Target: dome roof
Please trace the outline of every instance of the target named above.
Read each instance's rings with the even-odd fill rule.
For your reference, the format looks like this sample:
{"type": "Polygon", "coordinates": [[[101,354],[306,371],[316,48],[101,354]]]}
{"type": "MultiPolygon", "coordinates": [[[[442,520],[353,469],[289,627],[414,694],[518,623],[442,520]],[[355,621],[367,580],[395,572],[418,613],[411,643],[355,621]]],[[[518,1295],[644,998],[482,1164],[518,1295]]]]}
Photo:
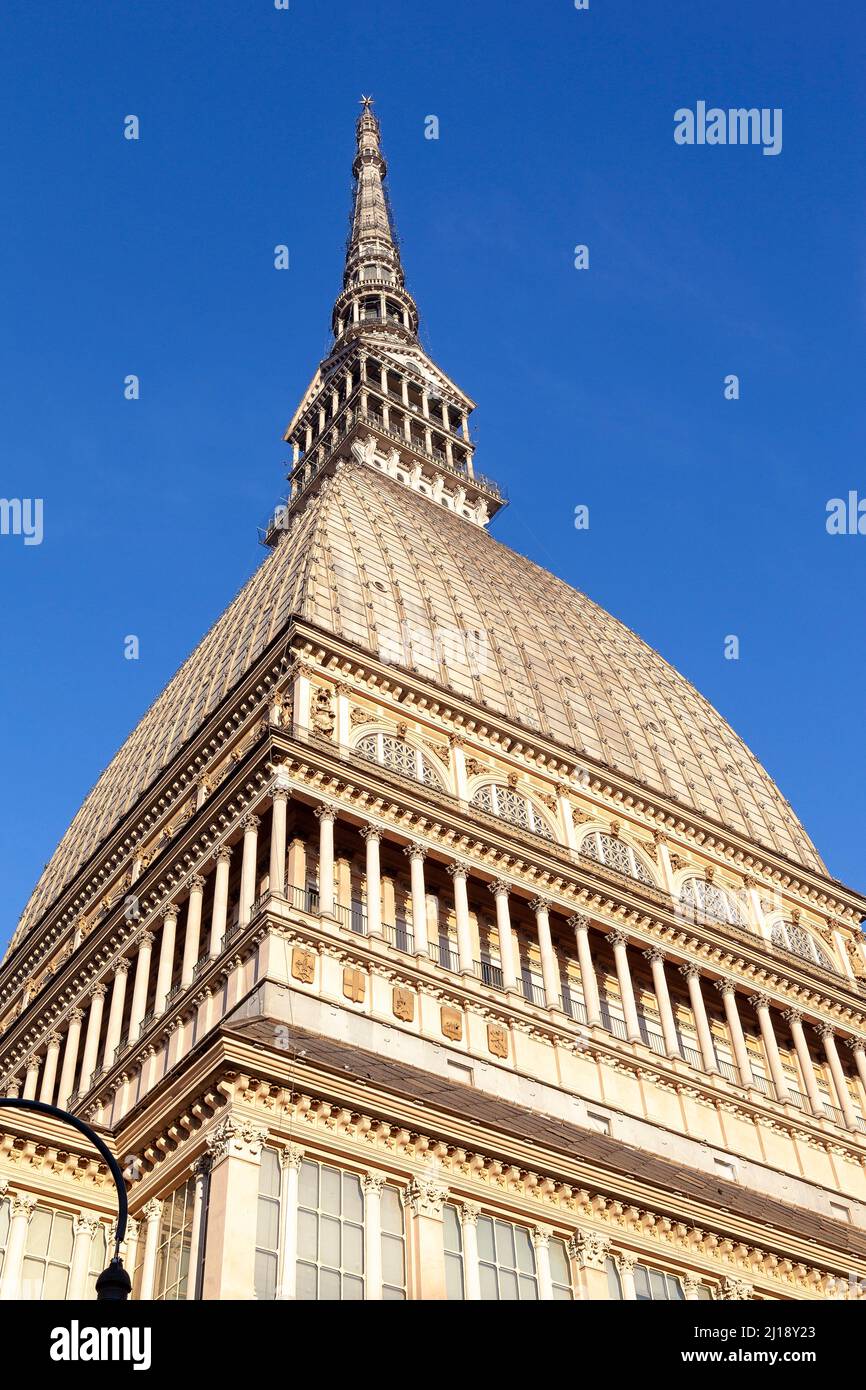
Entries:
{"type": "Polygon", "coordinates": [[[823,872],[821,860],[792,810],[761,765],[723,719],[683,677],[625,626],[578,591],[492,538],[487,532],[361,462],[346,463],[322,487],[140,721],[81,806],[33,892],[15,938],[32,927],[73,876],[295,615],[392,664],[399,665],[648,787],[811,870],[823,872]]]}

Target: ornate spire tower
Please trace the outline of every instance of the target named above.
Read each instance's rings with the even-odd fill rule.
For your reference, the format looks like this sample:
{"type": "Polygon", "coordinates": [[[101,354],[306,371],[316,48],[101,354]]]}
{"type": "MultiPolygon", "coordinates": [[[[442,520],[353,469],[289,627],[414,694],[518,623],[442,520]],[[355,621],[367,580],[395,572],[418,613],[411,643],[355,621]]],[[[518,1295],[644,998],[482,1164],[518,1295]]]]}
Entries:
{"type": "MultiPolygon", "coordinates": [[[[332,312],[333,349],[317,370],[284,437],[293,447],[289,512],[298,512],[340,462],[354,457],[482,527],[505,502],[499,486],[475,472],[469,422],[474,403],[429,357],[418,340],[419,309],[407,288],[386,191],[387,165],[381,149],[380,130],[370,97],[364,97],[356,129],[357,148],[353,166],[355,189],[342,286],[332,312]]],[[[275,522],[266,535],[269,542],[277,540],[280,527],[275,522]]]]}

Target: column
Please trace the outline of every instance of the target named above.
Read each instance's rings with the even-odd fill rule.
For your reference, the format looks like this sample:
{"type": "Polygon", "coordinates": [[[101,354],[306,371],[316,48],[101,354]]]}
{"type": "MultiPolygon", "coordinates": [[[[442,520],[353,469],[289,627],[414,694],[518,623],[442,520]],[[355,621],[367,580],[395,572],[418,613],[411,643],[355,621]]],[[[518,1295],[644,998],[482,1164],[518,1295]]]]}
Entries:
{"type": "Polygon", "coordinates": [[[690,1001],[696,1027],[704,1068],[709,1073],[718,1074],[719,1068],[711,1031],[702,992],[700,968],[692,963],[680,967],[680,971],[687,980],[690,1001]]]}
{"type": "Polygon", "coordinates": [[[581,914],[577,914],[568,919],[568,925],[574,929],[583,992],[588,1024],[594,1026],[601,1024],[600,1002],[597,979],[594,968],[589,940],[589,919],[581,914]]]}
{"type": "Polygon", "coordinates": [[[325,803],[315,808],[315,814],[319,821],[319,912],[321,916],[334,917],[335,913],[334,892],[334,827],[337,813],[335,806],[325,803]]]}
{"type": "Polygon", "coordinates": [[[115,1051],[119,1043],[120,1039],[128,972],[130,965],[129,958],[123,957],[117,961],[114,971],[112,990],[101,1068],[104,1072],[113,1064],[115,1051]]]}
{"type": "Polygon", "coordinates": [[[509,908],[509,885],[501,880],[488,884],[489,891],[494,895],[496,915],[498,942],[503,988],[507,991],[517,991],[517,979],[515,965],[514,941],[509,908]]]}
{"type": "Polygon", "coordinates": [[[446,871],[452,879],[453,885],[459,968],[461,974],[473,974],[474,964],[467,889],[468,865],[459,860],[447,866],[446,871]]]}
{"type": "Polygon", "coordinates": [[[577,851],[577,845],[572,804],[569,798],[569,789],[567,783],[557,785],[557,794],[558,814],[566,845],[573,851],[577,851]]]}
{"type": "Polygon", "coordinates": [[[215,959],[220,953],[227,919],[230,861],[233,847],[223,844],[214,854],[216,865],[215,886],[210,929],[209,956],[215,959]]]}
{"type": "Polygon", "coordinates": [[[468,781],[464,746],[462,738],[456,734],[450,734],[448,740],[451,751],[451,759],[455,790],[458,797],[461,801],[466,801],[468,797],[468,781]]]}
{"type": "Polygon", "coordinates": [[[803,1015],[801,1011],[792,1009],[783,1014],[790,1027],[803,1082],[812,1112],[815,1116],[826,1118],[815,1075],[814,1066],[803,1026],[803,1015]]]}
{"type": "Polygon", "coordinates": [[[670,1058],[682,1057],[665,973],[664,962],[666,958],[664,951],[658,947],[653,947],[643,952],[645,958],[650,962],[655,994],[658,1006],[666,1054],[670,1058]]]}
{"type": "Polygon", "coordinates": [[[366,903],[367,929],[369,935],[379,937],[383,935],[382,926],[380,855],[380,843],[383,833],[376,827],[369,824],[360,828],[360,834],[365,841],[366,849],[366,903]]]}
{"type": "Polygon", "coordinates": [[[551,1228],[545,1225],[537,1225],[530,1234],[535,1252],[536,1270],[538,1285],[539,1301],[553,1301],[553,1287],[549,1253],[549,1243],[552,1232],[551,1228]]]}
{"type": "Polygon", "coordinates": [[[413,1180],[406,1191],[407,1207],[411,1223],[410,1239],[408,1243],[409,1269],[409,1286],[412,1298],[426,1301],[445,1300],[447,1296],[444,1248],[443,1213],[449,1190],[434,1177],[425,1175],[413,1180]]]}
{"type": "Polygon", "coordinates": [[[243,927],[251,920],[253,904],[256,897],[256,875],[259,817],[250,814],[243,817],[241,824],[244,832],[239,899],[239,926],[243,927]]]}
{"type": "Polygon", "coordinates": [[[201,874],[194,874],[190,881],[190,887],[181,971],[181,989],[185,990],[192,983],[195,967],[199,956],[203,895],[206,880],[201,874]]]}
{"type": "Polygon", "coordinates": [[[154,1009],[155,1016],[159,1017],[166,1009],[172,979],[178,911],[178,905],[173,903],[166,906],[163,917],[163,926],[158,965],[154,1009]]]}
{"type": "Polygon", "coordinates": [[[381,1194],[384,1183],[383,1175],[368,1171],[362,1178],[361,1183],[365,1195],[364,1216],[365,1276],[365,1300],[381,1301],[382,1297],[381,1213],[381,1194]]]}
{"type": "Polygon", "coordinates": [[[195,1179],[193,1209],[190,1237],[190,1244],[186,1296],[187,1301],[198,1299],[200,1276],[200,1269],[204,1235],[203,1220],[206,1202],[207,1188],[211,1166],[211,1159],[209,1153],[203,1153],[192,1165],[192,1173],[195,1179]]]}
{"type": "Polygon", "coordinates": [[[424,862],[427,852],[423,845],[413,843],[404,847],[404,852],[410,859],[412,918],[413,932],[416,956],[429,956],[429,943],[427,927],[427,911],[424,869],[424,862]]]}
{"type": "Polygon", "coordinates": [[[56,1103],[59,1108],[65,1109],[73,1092],[75,1075],[78,1059],[83,1011],[76,1007],[71,1010],[69,1017],[69,1025],[66,1037],[56,1103]]]}
{"type": "Polygon", "coordinates": [[[816,1029],[823,1042],[833,1080],[838,1105],[843,1114],[846,1126],[851,1129],[856,1128],[856,1120],[845,1075],[838,1052],[835,1039],[835,1028],[830,1023],[820,1023],[816,1029]]]}
{"type": "Polygon", "coordinates": [[[36,1203],[36,1197],[28,1193],[12,1193],[11,1198],[11,1220],[8,1235],[2,1277],[0,1281],[0,1300],[19,1300],[22,1296],[21,1281],[28,1226],[36,1203]]]}
{"type": "Polygon", "coordinates": [[[81,1071],[79,1082],[79,1094],[83,1096],[88,1090],[97,1064],[98,1054],[98,1045],[100,1037],[106,991],[105,983],[99,982],[94,985],[89,994],[90,1002],[81,1071]]]}
{"type": "Polygon", "coordinates": [[[770,999],[765,995],[751,996],[750,1001],[757,1011],[764,1048],[775,1089],[777,1100],[781,1103],[787,1103],[788,1087],[781,1064],[770,1011],[770,999]]]}
{"type": "Polygon", "coordinates": [[[477,1237],[477,1223],[481,1210],[480,1205],[468,1201],[462,1203],[459,1208],[462,1235],[463,1255],[464,1299],[470,1301],[481,1301],[480,1274],[477,1237]]]}
{"type": "Polygon", "coordinates": [[[128,1037],[131,1042],[138,1038],[141,1024],[145,1016],[148,991],[152,948],[155,938],[153,933],[145,930],[138,936],[138,950],[129,1020],[128,1037]]]}
{"type": "Polygon", "coordinates": [[[303,1159],[303,1151],[297,1144],[289,1144],[280,1152],[281,1184],[281,1210],[282,1228],[280,1246],[280,1265],[278,1279],[277,1298],[283,1300],[292,1300],[296,1299],[297,1281],[298,1198],[299,1176],[303,1159]]]}
{"type": "Polygon", "coordinates": [[[740,1084],[746,1088],[753,1087],[754,1080],[737,1005],[735,983],[729,979],[721,979],[715,982],[715,986],[722,996],[729,1033],[740,1079],[740,1084]]]}
{"type": "Polygon", "coordinates": [[[289,796],[289,788],[278,783],[272,788],[272,818],[269,865],[269,891],[271,895],[285,896],[286,853],[287,837],[287,807],[289,796]]]}
{"type": "Polygon", "coordinates": [[[605,1300],[609,1298],[606,1261],[610,1253],[610,1240],[595,1231],[578,1230],[569,1242],[569,1253],[574,1263],[575,1271],[574,1287],[576,1298],[583,1300],[605,1300]]]}
{"type": "Polygon", "coordinates": [[[612,1253],[619,1277],[623,1301],[636,1301],[636,1291],[634,1275],[634,1270],[638,1260],[638,1256],[631,1252],[619,1250],[612,1253]]]}
{"type": "Polygon", "coordinates": [[[32,1056],[27,1065],[23,1096],[24,1099],[35,1099],[36,1097],[40,1065],[40,1059],[32,1056]]]}
{"type": "Polygon", "coordinates": [[[685,1301],[698,1301],[700,1297],[700,1290],[702,1286],[702,1281],[696,1276],[687,1275],[682,1278],[681,1282],[685,1301]]]}
{"type": "Polygon", "coordinates": [[[163,1204],[160,1200],[152,1199],[143,1207],[142,1216],[145,1224],[144,1243],[141,1278],[138,1300],[153,1300],[155,1282],[157,1253],[159,1240],[159,1233],[163,1204]]]}
{"type": "Polygon", "coordinates": [[[73,1246],[67,1299],[81,1301],[85,1299],[87,1294],[87,1276],[89,1271],[92,1242],[99,1226],[97,1219],[82,1213],[73,1220],[73,1246]]]}
{"type": "Polygon", "coordinates": [[[258,1199],[260,1158],[267,1131],[230,1114],[216,1125],[206,1138],[213,1163],[210,1178],[210,1193],[202,1291],[202,1300],[249,1300],[255,1297],[255,1251],[256,1225],[254,1217],[258,1199]]]}
{"type": "Polygon", "coordinates": [[[553,946],[549,918],[550,903],[547,899],[539,898],[529,903],[536,916],[536,923],[541,957],[542,971],[547,1007],[551,1009],[562,1009],[561,985],[559,965],[553,946]]]}
{"type": "Polygon", "coordinates": [[[633,1042],[641,1041],[639,1023],[627,953],[627,935],[618,929],[605,938],[613,948],[618,980],[626,1027],[627,1039],[633,1042]]]}
{"type": "Polygon", "coordinates": [[[48,1037],[46,1054],[39,1096],[40,1101],[49,1104],[53,1103],[57,1066],[61,1040],[60,1033],[52,1032],[48,1037]]]}
{"type": "Polygon", "coordinates": [[[848,1045],[852,1052],[860,1081],[863,1098],[862,1106],[864,1115],[866,1118],[866,1050],[866,1040],[856,1036],[848,1040],[848,1045]]]}

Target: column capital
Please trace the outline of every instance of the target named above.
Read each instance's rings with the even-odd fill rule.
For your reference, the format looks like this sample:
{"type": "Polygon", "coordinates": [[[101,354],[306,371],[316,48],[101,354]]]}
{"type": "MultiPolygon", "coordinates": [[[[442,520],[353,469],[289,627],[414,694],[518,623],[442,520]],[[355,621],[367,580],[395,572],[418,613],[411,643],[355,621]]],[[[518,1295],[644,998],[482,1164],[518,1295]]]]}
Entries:
{"type": "Polygon", "coordinates": [[[782,1016],[789,1025],[802,1024],[804,1016],[802,1011],[796,1008],[792,1008],[783,1012],[782,1016]]]}
{"type": "Polygon", "coordinates": [[[271,797],[273,802],[279,801],[286,802],[290,799],[291,793],[290,788],[286,785],[275,781],[271,789],[271,797]]]}
{"type": "Polygon", "coordinates": [[[854,1036],[846,1039],[846,1044],[854,1054],[858,1051],[866,1051],[866,1039],[861,1036],[854,1036]]]}
{"type": "Polygon", "coordinates": [[[204,875],[197,873],[192,875],[189,881],[189,887],[190,893],[195,892],[203,892],[206,882],[204,875]]]}
{"type": "Polygon", "coordinates": [[[692,1275],[686,1275],[681,1278],[681,1283],[685,1297],[688,1301],[690,1295],[696,1296],[698,1291],[703,1287],[702,1281],[698,1276],[692,1275]]]}
{"type": "Polygon", "coordinates": [[[96,1233],[99,1228],[100,1223],[97,1218],[85,1213],[81,1213],[73,1218],[73,1234],[76,1236],[88,1234],[92,1238],[96,1233]]]}
{"type": "Polygon", "coordinates": [[[385,1176],[380,1173],[372,1171],[368,1171],[362,1175],[360,1180],[362,1188],[365,1194],[375,1197],[379,1197],[385,1184],[385,1176]]]}
{"type": "Polygon", "coordinates": [[[447,1187],[434,1178],[428,1177],[415,1177],[407,1188],[405,1195],[415,1215],[439,1218],[442,1217],[444,1205],[449,1195],[447,1187]]]}
{"type": "Polygon", "coordinates": [[[366,824],[359,827],[358,832],[366,842],[379,843],[383,837],[383,831],[377,826],[370,824],[366,824]]]}
{"type": "Polygon", "coordinates": [[[569,1253],[581,1268],[603,1270],[607,1259],[611,1251],[611,1242],[609,1238],[594,1231],[578,1229],[568,1243],[569,1253]]]}
{"type": "Polygon", "coordinates": [[[548,1249],[550,1240],[553,1234],[553,1230],[550,1226],[539,1224],[534,1227],[531,1231],[531,1238],[533,1246],[537,1249],[541,1248],[548,1249]]]}
{"type": "Polygon", "coordinates": [[[642,952],[644,958],[651,963],[664,962],[667,958],[665,951],[659,946],[654,946],[642,952]]]}
{"type": "Polygon", "coordinates": [[[425,846],[417,842],[411,842],[403,847],[403,853],[411,860],[418,860],[423,862],[426,859],[428,852],[425,846]]]}
{"type": "Polygon", "coordinates": [[[537,914],[542,913],[548,913],[552,906],[551,900],[540,896],[531,900],[529,904],[530,909],[537,914]]]}
{"type": "Polygon", "coordinates": [[[36,1195],[29,1193],[11,1192],[10,1196],[11,1212],[12,1217],[26,1217],[29,1222],[37,1202],[36,1195]]]}
{"type": "Polygon", "coordinates": [[[749,1002],[756,1010],[765,1009],[769,1009],[771,1005],[771,1001],[768,995],[761,993],[749,997],[749,1002]]]}
{"type": "Polygon", "coordinates": [[[453,879],[462,877],[467,878],[470,871],[469,866],[465,861],[456,860],[446,866],[446,873],[453,879]]]}
{"type": "Polygon", "coordinates": [[[142,1209],[141,1215],[148,1225],[160,1219],[164,1205],[162,1201],[156,1198],[151,1198],[142,1209]]]}
{"type": "Polygon", "coordinates": [[[814,1025],[815,1031],[821,1039],[826,1041],[829,1038],[834,1038],[836,1030],[834,1024],[826,1021],[820,1021],[814,1025]]]}
{"type": "Polygon", "coordinates": [[[131,963],[129,958],[124,956],[119,958],[115,963],[113,972],[114,976],[123,975],[127,974],[130,968],[131,963]]]}
{"type": "Polygon", "coordinates": [[[243,815],[240,822],[241,827],[245,834],[253,832],[257,832],[261,822],[260,817],[255,814],[250,812],[243,815]]]}
{"type": "Polygon", "coordinates": [[[589,919],[586,915],[578,913],[571,916],[567,919],[567,925],[573,928],[574,932],[583,931],[588,932],[590,925],[589,919]]]}
{"type": "Polygon", "coordinates": [[[639,1258],[637,1254],[633,1252],[620,1249],[615,1249],[610,1253],[619,1271],[631,1274],[636,1266],[639,1262],[639,1258]]]}
{"type": "Polygon", "coordinates": [[[753,1285],[743,1280],[729,1277],[725,1279],[718,1296],[722,1301],[746,1301],[752,1299],[754,1291],[753,1285]]]}
{"type": "Polygon", "coordinates": [[[191,1164],[189,1170],[194,1177],[199,1178],[204,1178],[209,1174],[213,1166],[213,1159],[210,1152],[202,1152],[191,1164]]]}
{"type": "Polygon", "coordinates": [[[510,885],[505,881],[498,879],[487,884],[488,889],[494,897],[503,896],[508,897],[512,891],[510,885]]]}
{"type": "Polygon", "coordinates": [[[605,939],[612,947],[628,945],[628,937],[626,933],[620,929],[616,929],[605,936],[605,939]]]}
{"type": "Polygon", "coordinates": [[[145,947],[149,949],[153,946],[155,939],[155,934],[148,930],[142,930],[135,939],[134,944],[138,947],[139,951],[145,947]]]}
{"type": "Polygon", "coordinates": [[[206,1136],[206,1142],[215,1166],[224,1159],[230,1157],[259,1160],[264,1144],[268,1137],[268,1131],[246,1121],[240,1121],[229,1115],[218,1123],[206,1136]]]}
{"type": "Polygon", "coordinates": [[[161,919],[164,923],[167,918],[171,917],[176,920],[180,910],[178,903],[173,901],[164,905],[160,913],[161,919]]]}
{"type": "Polygon", "coordinates": [[[53,1046],[59,1047],[62,1041],[62,1035],[57,1031],[52,1031],[47,1036],[46,1041],[49,1048],[53,1046]]]}
{"type": "Polygon", "coordinates": [[[305,1152],[302,1147],[293,1143],[289,1143],[279,1152],[279,1161],[281,1169],[293,1169],[299,1173],[303,1161],[305,1152]]]}
{"type": "Polygon", "coordinates": [[[314,808],[314,815],[321,821],[335,823],[338,813],[336,806],[327,802],[323,802],[314,808]]]}
{"type": "Polygon", "coordinates": [[[703,973],[700,966],[692,962],[689,962],[679,967],[679,971],[686,980],[701,979],[703,973]]]}
{"type": "Polygon", "coordinates": [[[228,844],[223,844],[213,851],[211,857],[217,864],[230,862],[233,852],[233,847],[228,844]]]}
{"type": "Polygon", "coordinates": [[[95,1000],[97,998],[104,998],[107,992],[107,987],[101,980],[100,982],[95,983],[88,992],[88,996],[91,1000],[95,1000]]]}
{"type": "Polygon", "coordinates": [[[714,981],[714,986],[723,997],[735,994],[737,991],[735,982],[727,976],[714,981]]]}
{"type": "Polygon", "coordinates": [[[480,1204],[469,1201],[464,1201],[459,1204],[459,1209],[461,1224],[475,1227],[482,1210],[480,1204]]]}
{"type": "Polygon", "coordinates": [[[84,1016],[84,1012],[81,1007],[75,1006],[70,1011],[68,1018],[69,1022],[81,1022],[84,1016]]]}

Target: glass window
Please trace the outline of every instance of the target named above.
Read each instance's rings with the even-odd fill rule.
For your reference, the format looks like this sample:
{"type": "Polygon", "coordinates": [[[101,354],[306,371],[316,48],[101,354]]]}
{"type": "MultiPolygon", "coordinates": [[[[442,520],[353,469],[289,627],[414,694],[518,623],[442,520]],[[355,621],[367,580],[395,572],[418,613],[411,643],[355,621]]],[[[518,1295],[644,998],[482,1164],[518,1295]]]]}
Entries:
{"type": "Polygon", "coordinates": [[[447,1299],[456,1301],[463,1300],[465,1296],[464,1286],[462,1228],[459,1211],[453,1204],[446,1204],[444,1210],[444,1237],[447,1299]]]}
{"type": "Polygon", "coordinates": [[[615,1261],[612,1257],[608,1256],[605,1261],[605,1269],[607,1277],[608,1289],[608,1296],[610,1300],[622,1300],[622,1287],[618,1269],[615,1261]]]}
{"type": "Polygon", "coordinates": [[[444,785],[442,778],[422,752],[404,740],[384,733],[380,732],[367,735],[360,739],[356,746],[356,751],[366,758],[429,786],[441,789],[444,785]]]}
{"type": "Polygon", "coordinates": [[[680,1301],[685,1298],[680,1281],[674,1276],[661,1271],[638,1264],[634,1271],[635,1290],[638,1301],[680,1301]]]}
{"type": "Polygon", "coordinates": [[[87,1298],[96,1299],[96,1283],[99,1276],[107,1266],[109,1261],[108,1238],[108,1228],[100,1222],[92,1239],[87,1281],[87,1298]]]}
{"type": "Polygon", "coordinates": [[[771,943],[808,961],[819,964],[825,969],[838,973],[837,968],[829,955],[814,937],[797,924],[792,922],[779,922],[773,928],[771,934],[771,943]]]}
{"type": "Polygon", "coordinates": [[[735,898],[723,889],[707,880],[691,878],[685,881],[680,892],[679,903],[681,910],[692,920],[697,922],[711,921],[743,927],[747,925],[735,898]]]}
{"type": "Polygon", "coordinates": [[[487,784],[476,791],[472,798],[470,805],[530,831],[550,841],[555,838],[545,818],[530,799],[509,787],[496,784],[487,784]]]}
{"type": "Polygon", "coordinates": [[[299,1182],[297,1298],[308,1300],[358,1300],[364,1297],[364,1197],[359,1178],[354,1174],[306,1160],[302,1163],[299,1182]]]}
{"type": "Polygon", "coordinates": [[[537,1300],[538,1296],[535,1257],[529,1232],[526,1228],[487,1217],[480,1217],[477,1226],[481,1293],[482,1300],[523,1301],[537,1300]]]}
{"type": "Polygon", "coordinates": [[[195,1195],[195,1177],[190,1177],[185,1183],[164,1200],[160,1224],[153,1298],[158,1301],[177,1301],[186,1299],[190,1266],[192,1224],[195,1195]]]}
{"type": "Polygon", "coordinates": [[[73,1248],[73,1218],[71,1214],[39,1207],[35,1207],[28,1228],[22,1271],[22,1297],[29,1301],[65,1299],[67,1295],[73,1248]]]}
{"type": "Polygon", "coordinates": [[[383,1189],[381,1199],[381,1220],[383,1300],[400,1301],[406,1298],[405,1281],[404,1211],[399,1189],[387,1184],[383,1189]]]}
{"type": "Polygon", "coordinates": [[[257,1223],[254,1285],[256,1298],[262,1300],[272,1300],[276,1298],[278,1274],[279,1232],[280,1224],[280,1165],[276,1150],[265,1147],[262,1152],[259,1174],[259,1192],[257,1206],[257,1223]]]}
{"type": "Polygon", "coordinates": [[[551,1238],[549,1242],[549,1258],[553,1288],[553,1296],[555,1301],[570,1301],[573,1297],[571,1281],[571,1269],[566,1242],[559,1238],[551,1238]]]}

